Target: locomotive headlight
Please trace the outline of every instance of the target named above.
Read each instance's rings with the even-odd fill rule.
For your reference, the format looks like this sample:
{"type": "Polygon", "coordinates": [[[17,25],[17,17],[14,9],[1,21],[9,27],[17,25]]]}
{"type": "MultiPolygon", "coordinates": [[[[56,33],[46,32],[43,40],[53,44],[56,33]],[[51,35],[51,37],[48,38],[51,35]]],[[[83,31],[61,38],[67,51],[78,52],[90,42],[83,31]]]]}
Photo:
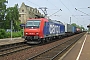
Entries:
{"type": "Polygon", "coordinates": [[[40,33],[37,32],[36,34],[38,35],[40,33]]]}
{"type": "Polygon", "coordinates": [[[28,34],[27,32],[26,34],[28,34]]]}

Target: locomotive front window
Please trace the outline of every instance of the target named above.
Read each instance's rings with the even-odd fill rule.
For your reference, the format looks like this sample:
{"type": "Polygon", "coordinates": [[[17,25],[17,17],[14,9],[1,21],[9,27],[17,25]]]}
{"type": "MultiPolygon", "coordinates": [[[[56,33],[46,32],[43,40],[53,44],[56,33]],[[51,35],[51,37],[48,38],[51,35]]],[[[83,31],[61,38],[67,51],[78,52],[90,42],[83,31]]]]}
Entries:
{"type": "Polygon", "coordinates": [[[29,20],[28,22],[27,20],[26,27],[27,29],[28,27],[31,28],[39,28],[40,24],[40,20],[29,20]]]}

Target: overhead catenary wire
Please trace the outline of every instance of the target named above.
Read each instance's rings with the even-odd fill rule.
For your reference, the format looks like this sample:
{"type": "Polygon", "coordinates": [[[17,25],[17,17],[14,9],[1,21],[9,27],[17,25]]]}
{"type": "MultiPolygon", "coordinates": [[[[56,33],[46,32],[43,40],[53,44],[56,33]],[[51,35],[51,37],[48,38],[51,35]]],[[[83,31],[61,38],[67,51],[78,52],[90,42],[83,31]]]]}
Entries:
{"type": "MultiPolygon", "coordinates": [[[[72,15],[73,15],[71,11],[70,11],[68,7],[66,7],[66,5],[60,0],[59,0],[67,9],[72,15]]],[[[79,19],[74,16],[73,17],[74,17],[78,20],[79,19]]]]}
{"type": "MultiPolygon", "coordinates": [[[[72,7],[75,7],[71,0],[68,1],[70,2],[72,7]]],[[[76,13],[77,13],[77,12],[76,11],[76,13]]]]}
{"type": "Polygon", "coordinates": [[[63,11],[60,9],[54,13],[53,14],[48,17],[50,17],[55,14],[59,12],[59,11],[63,11]]]}
{"type": "MultiPolygon", "coordinates": [[[[42,7],[38,5],[39,4],[34,3],[29,0],[26,0],[29,2],[39,7],[42,7]]],[[[58,7],[54,5],[55,4],[50,3],[54,6],[56,7],[54,8],[58,7]]],[[[57,9],[53,9],[56,10],[57,10],[57,9]]],[[[48,1],[49,0],[47,0],[47,1],[48,1]]]]}
{"type": "Polygon", "coordinates": [[[70,9],[66,7],[64,3],[60,0],[59,0],[68,10],[71,14],[73,13],[69,10],[70,9]]]}
{"type": "MultiPolygon", "coordinates": [[[[83,15],[71,15],[76,17],[76,16],[79,16],[78,20],[82,20],[83,21],[83,20],[81,19],[82,18],[82,16],[86,17],[87,16],[86,14],[85,15],[84,14],[83,15]],[[81,16],[81,18],[80,17],[81,16]],[[80,19],[79,18],[80,18],[80,19]]],[[[75,7],[74,4],[72,3],[72,0],[69,0],[70,3],[70,2],[72,7],[74,7],[75,10],[75,7]]],[[[79,9],[88,9],[88,8],[79,8],[79,9]]],[[[76,14],[79,14],[76,12],[76,14]]],[[[77,22],[79,22],[77,21],[77,22]]],[[[84,18],[83,18],[84,19],[84,18]]],[[[84,23],[84,22],[83,22],[84,23]]],[[[85,24],[84,25],[85,25],[85,24]]]]}
{"type": "MultiPolygon", "coordinates": [[[[29,0],[26,0],[29,2],[39,7],[39,8],[42,7],[34,3],[29,0]]],[[[42,10],[44,14],[46,13],[42,10]]],[[[37,14],[33,12],[36,16],[37,14]]]]}
{"type": "MultiPolygon", "coordinates": [[[[34,3],[29,0],[26,0],[29,2],[39,7],[41,7],[35,3],[34,3]]],[[[60,2],[68,9],[71,14],[73,13],[66,7],[62,1],[60,2]]],[[[58,11],[56,12],[49,16],[49,17],[57,13],[58,13],[58,11]]],[[[56,6],[49,1],[53,6],[58,7],[56,6]]],[[[61,8],[60,10],[62,11],[61,8]]],[[[49,0],[47,0],[47,1],[48,1],[49,0]]],[[[59,1],[60,1],[61,0],[59,0],[59,1]]],[[[75,16],[74,15],[74,17],[75,17],[75,16]]]]}
{"type": "Polygon", "coordinates": [[[26,0],[29,2],[39,7],[40,7],[40,6],[34,3],[29,0],[26,0]]]}
{"type": "MultiPolygon", "coordinates": [[[[40,8],[40,6],[30,1],[30,0],[27,0],[29,2],[37,6],[40,8]]],[[[50,2],[53,6],[58,7],[53,4],[50,2]]],[[[56,14],[57,12],[59,12],[58,10],[57,12],[54,13],[52,15],[56,14]]],[[[46,13],[43,10],[44,14],[46,13]]],[[[60,9],[61,11],[63,10],[60,9]]],[[[49,15],[47,14],[47,15],[49,15]]],[[[47,0],[48,1],[48,0],[47,0]]],[[[47,12],[46,12],[47,13],[47,12]]],[[[50,16],[51,16],[51,15],[50,16]]]]}
{"type": "Polygon", "coordinates": [[[68,0],[71,4],[72,7],[75,7],[71,0],[68,0]]]}
{"type": "Polygon", "coordinates": [[[56,8],[57,7],[58,9],[58,7],[49,1],[47,0],[49,2],[56,8]]]}
{"type": "MultiPolygon", "coordinates": [[[[46,1],[50,2],[50,4],[54,6],[56,8],[57,8],[57,9],[55,9],[53,10],[58,10],[58,9],[58,8],[58,7],[48,0],[46,1]]],[[[50,17],[55,14],[58,13],[61,9],[62,12],[62,9],[59,8],[59,10],[59,11],[55,12],[51,15],[48,16],[50,17]]]]}
{"type": "Polygon", "coordinates": [[[90,15],[82,11],[77,9],[77,8],[74,9],[88,16],[90,16],[90,15]]]}

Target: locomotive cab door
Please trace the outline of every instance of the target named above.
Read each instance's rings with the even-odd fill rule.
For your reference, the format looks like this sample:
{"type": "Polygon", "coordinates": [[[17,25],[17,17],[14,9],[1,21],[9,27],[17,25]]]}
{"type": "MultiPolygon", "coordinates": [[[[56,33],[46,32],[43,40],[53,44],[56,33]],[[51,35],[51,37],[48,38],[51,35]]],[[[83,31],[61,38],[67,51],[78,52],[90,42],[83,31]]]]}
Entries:
{"type": "Polygon", "coordinates": [[[49,34],[49,22],[45,22],[44,27],[43,34],[44,32],[44,37],[47,37],[49,34]]]}

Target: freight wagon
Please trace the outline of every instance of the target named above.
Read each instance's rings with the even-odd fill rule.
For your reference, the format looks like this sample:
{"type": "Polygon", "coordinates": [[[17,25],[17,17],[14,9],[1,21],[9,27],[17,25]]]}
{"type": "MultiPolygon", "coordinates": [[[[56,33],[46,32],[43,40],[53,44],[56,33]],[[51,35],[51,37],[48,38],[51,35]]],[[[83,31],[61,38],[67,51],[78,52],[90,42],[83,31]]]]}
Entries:
{"type": "Polygon", "coordinates": [[[65,34],[66,36],[70,36],[76,33],[76,27],[71,25],[67,23],[64,23],[65,27],[65,34]]]}

